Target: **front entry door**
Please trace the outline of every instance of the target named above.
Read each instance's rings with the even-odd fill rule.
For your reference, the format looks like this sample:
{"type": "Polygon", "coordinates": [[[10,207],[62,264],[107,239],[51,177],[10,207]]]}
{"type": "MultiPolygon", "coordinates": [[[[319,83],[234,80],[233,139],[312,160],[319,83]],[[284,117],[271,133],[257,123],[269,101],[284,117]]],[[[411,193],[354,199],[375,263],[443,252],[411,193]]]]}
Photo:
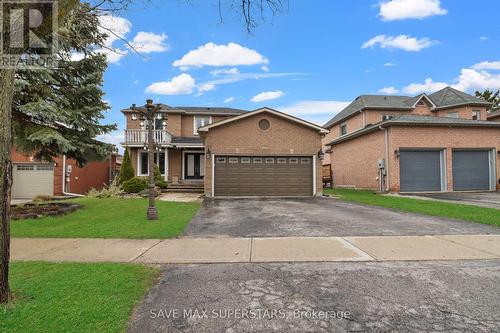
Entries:
{"type": "Polygon", "coordinates": [[[184,170],[185,179],[203,179],[204,173],[204,154],[200,153],[185,153],[184,170]]]}

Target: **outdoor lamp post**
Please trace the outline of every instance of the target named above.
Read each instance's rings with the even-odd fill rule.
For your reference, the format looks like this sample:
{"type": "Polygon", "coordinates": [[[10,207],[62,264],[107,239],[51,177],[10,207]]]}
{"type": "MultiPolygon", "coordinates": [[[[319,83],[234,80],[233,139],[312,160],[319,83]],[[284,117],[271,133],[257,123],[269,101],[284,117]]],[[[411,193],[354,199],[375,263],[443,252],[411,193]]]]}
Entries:
{"type": "Polygon", "coordinates": [[[154,105],[152,99],[148,99],[145,106],[141,108],[136,108],[135,105],[132,105],[132,110],[138,111],[146,118],[147,122],[147,143],[148,159],[149,185],[148,184],[149,194],[149,203],[147,211],[147,220],[158,220],[158,214],[157,209],[155,205],[155,194],[154,163],[154,156],[155,150],[162,147],[156,145],[154,141],[154,136],[153,127],[155,116],[160,109],[161,111],[161,105],[154,105]]]}

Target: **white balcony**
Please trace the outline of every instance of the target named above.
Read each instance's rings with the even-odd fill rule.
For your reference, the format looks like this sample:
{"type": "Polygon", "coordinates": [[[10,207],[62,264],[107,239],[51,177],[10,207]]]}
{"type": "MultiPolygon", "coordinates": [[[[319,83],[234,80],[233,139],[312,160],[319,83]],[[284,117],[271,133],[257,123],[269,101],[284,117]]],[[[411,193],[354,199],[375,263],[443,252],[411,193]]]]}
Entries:
{"type": "MultiPolygon", "coordinates": [[[[148,141],[148,130],[139,130],[133,129],[131,130],[125,130],[125,141],[123,144],[126,146],[143,146],[147,145],[148,141]]],[[[162,145],[167,145],[171,143],[172,138],[171,134],[164,130],[153,130],[153,138],[155,143],[162,145]]]]}

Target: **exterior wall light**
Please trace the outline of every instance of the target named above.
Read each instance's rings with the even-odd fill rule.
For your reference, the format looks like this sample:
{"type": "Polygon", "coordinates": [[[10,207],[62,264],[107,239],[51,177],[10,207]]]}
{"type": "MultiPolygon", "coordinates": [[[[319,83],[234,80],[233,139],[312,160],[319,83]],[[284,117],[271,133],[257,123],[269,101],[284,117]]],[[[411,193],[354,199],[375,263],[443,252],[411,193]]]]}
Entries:
{"type": "Polygon", "coordinates": [[[319,152],[318,150],[318,158],[319,160],[323,160],[324,158],[324,153],[321,149],[319,152]]]}

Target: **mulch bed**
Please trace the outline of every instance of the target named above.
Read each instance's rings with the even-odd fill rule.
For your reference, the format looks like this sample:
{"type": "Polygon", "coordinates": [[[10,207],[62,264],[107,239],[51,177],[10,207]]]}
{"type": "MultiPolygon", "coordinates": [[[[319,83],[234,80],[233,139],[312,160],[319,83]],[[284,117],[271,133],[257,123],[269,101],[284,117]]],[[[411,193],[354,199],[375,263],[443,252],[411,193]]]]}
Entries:
{"type": "Polygon", "coordinates": [[[60,202],[56,202],[52,203],[45,203],[41,204],[27,203],[27,204],[11,206],[10,213],[10,217],[14,220],[39,218],[47,216],[51,216],[62,215],[72,212],[83,207],[82,205],[74,203],[60,202]]]}

